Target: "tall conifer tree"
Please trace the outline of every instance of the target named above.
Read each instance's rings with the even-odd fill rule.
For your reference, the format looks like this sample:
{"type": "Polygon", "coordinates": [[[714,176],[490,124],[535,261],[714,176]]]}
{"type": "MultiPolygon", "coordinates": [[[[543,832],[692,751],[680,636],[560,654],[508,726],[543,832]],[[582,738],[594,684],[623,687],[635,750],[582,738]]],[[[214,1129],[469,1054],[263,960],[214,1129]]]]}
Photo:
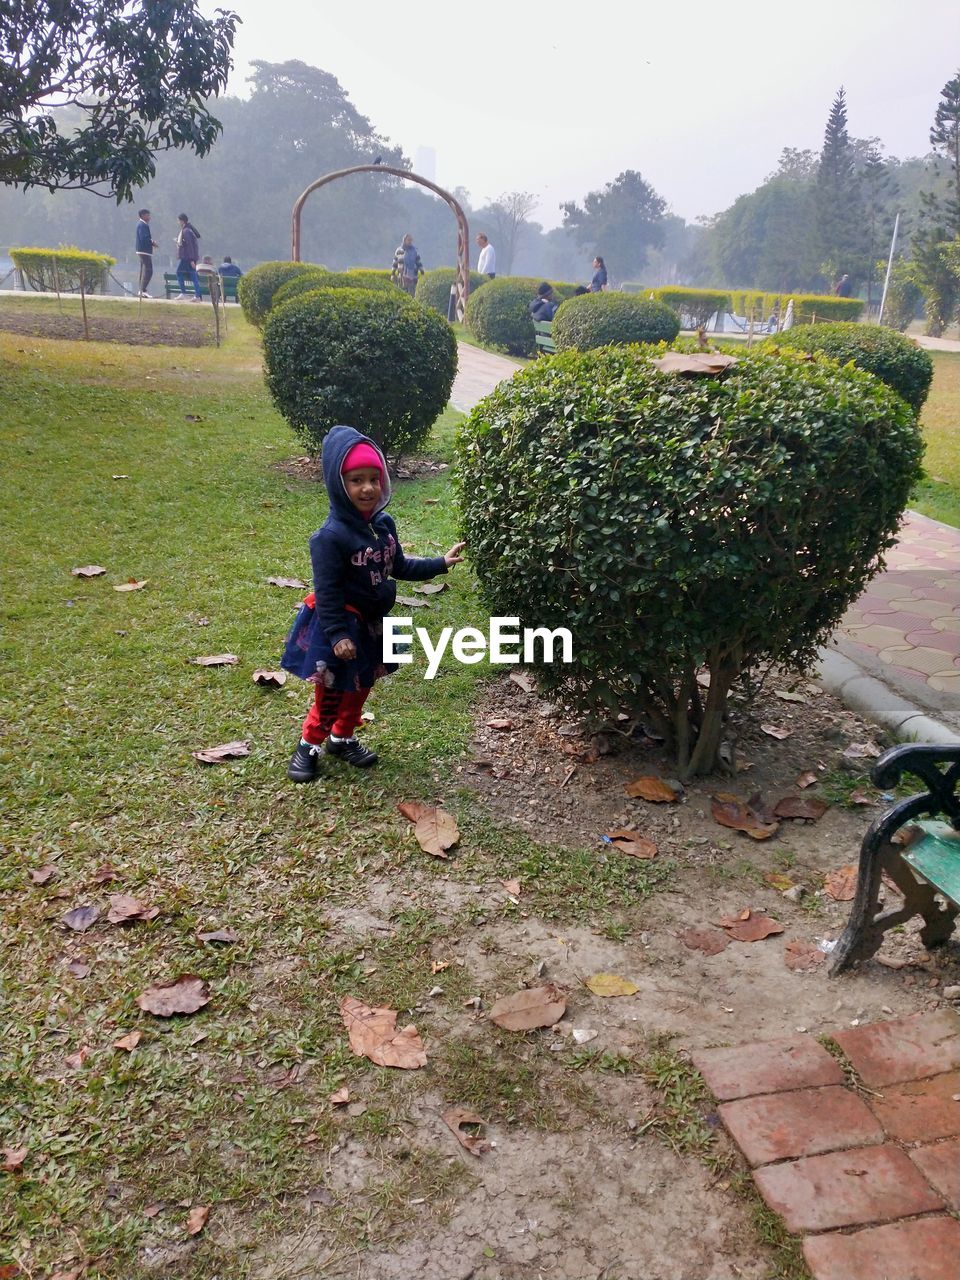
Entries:
{"type": "Polygon", "coordinates": [[[834,100],[826,126],[817,174],[815,198],[817,239],[823,274],[830,280],[842,273],[849,273],[855,281],[865,275],[867,246],[864,231],[864,208],[860,181],[855,164],[856,154],[848,133],[845,91],[841,86],[834,100]]]}

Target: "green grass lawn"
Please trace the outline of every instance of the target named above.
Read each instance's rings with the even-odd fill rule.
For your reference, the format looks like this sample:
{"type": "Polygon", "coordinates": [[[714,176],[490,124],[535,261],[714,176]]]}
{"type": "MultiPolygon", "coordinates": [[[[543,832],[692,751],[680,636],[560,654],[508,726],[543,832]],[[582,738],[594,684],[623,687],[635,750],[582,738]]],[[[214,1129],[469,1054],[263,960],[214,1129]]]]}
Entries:
{"type": "Polygon", "coordinates": [[[930,395],[922,412],[921,422],[927,447],[924,459],[925,478],[918,487],[911,504],[918,512],[960,528],[960,353],[931,352],[934,363],[934,378],[930,395]]]}

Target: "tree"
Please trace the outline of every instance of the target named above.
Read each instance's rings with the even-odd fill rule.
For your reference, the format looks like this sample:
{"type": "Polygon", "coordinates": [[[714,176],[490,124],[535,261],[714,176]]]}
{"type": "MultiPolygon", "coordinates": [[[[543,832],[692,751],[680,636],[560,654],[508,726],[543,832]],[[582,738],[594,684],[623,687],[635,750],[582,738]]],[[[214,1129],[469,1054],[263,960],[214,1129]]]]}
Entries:
{"type": "Polygon", "coordinates": [[[666,202],[637,171],[626,170],[601,190],[588,193],[581,207],[574,201],[561,203],[565,228],[572,231],[580,245],[588,247],[606,258],[618,278],[622,280],[637,276],[644,270],[649,249],[662,246],[666,233],[665,220],[666,202]]]}
{"type": "Polygon", "coordinates": [[[863,203],[856,166],[856,151],[848,135],[845,93],[841,86],[833,102],[826,126],[815,185],[815,201],[817,244],[822,270],[828,279],[845,272],[856,278],[865,274],[866,258],[863,203]]]}
{"type": "Polygon", "coordinates": [[[873,286],[877,279],[878,262],[889,240],[892,229],[891,205],[897,194],[896,180],[891,169],[884,161],[875,140],[871,140],[862,171],[862,186],[864,202],[867,273],[867,296],[868,308],[873,299],[873,286]]]}
{"type": "Polygon", "coordinates": [[[706,283],[744,286],[745,281],[755,287],[772,291],[807,290],[817,278],[817,255],[812,241],[813,209],[812,187],[809,182],[775,176],[752,193],[740,197],[707,225],[696,256],[702,265],[697,273],[706,283]]]}
{"type": "Polygon", "coordinates": [[[924,305],[927,318],[926,333],[938,337],[955,318],[960,300],[960,281],[952,268],[948,246],[960,233],[960,71],[942,89],[930,135],[933,158],[931,177],[942,177],[942,163],[946,162],[946,191],[925,190],[921,193],[922,225],[913,242],[912,276],[924,292],[924,305]]]}
{"type": "Polygon", "coordinates": [[[489,224],[492,232],[491,237],[496,249],[498,272],[503,275],[512,275],[515,257],[525,230],[529,223],[529,216],[537,204],[537,196],[527,192],[514,191],[502,194],[496,201],[491,201],[479,216],[489,224]]]}
{"type": "Polygon", "coordinates": [[[13,0],[0,6],[0,183],[19,187],[92,188],[121,201],[133,199],[134,190],[155,174],[154,154],[184,147],[201,156],[210,150],[222,127],[205,103],[226,86],[238,16],[221,10],[213,20],[202,17],[194,0],[166,0],[161,4],[145,0],[13,0]]]}
{"type": "Polygon", "coordinates": [[[938,220],[952,236],[960,234],[960,70],[943,88],[930,135],[930,143],[938,163],[944,161],[948,171],[948,194],[940,201],[931,196],[930,204],[931,212],[940,213],[938,220]]]}

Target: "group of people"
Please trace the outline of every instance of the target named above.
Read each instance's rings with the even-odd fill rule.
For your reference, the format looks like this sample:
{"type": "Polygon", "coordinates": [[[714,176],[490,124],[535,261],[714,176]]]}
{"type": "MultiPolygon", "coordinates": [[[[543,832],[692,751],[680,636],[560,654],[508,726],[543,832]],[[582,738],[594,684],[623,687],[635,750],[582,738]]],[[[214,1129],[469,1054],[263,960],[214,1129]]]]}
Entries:
{"type": "MultiPolygon", "coordinates": [[[[178,261],[176,273],[180,292],[175,301],[187,300],[187,278],[192,283],[194,291],[193,302],[202,302],[203,298],[200,276],[204,274],[216,274],[221,277],[240,277],[243,273],[229,255],[225,255],[219,266],[215,266],[211,256],[200,256],[200,234],[184,212],[178,215],[179,229],[176,242],[178,261]]],[[[160,247],[153,238],[150,226],[151,214],[149,209],[140,209],[138,217],[135,246],[139,264],[138,297],[149,298],[148,288],[153,274],[153,252],[160,247]]]]}
{"type": "MultiPolygon", "coordinates": [[[[560,304],[550,283],[545,281],[538,286],[536,297],[529,303],[529,310],[534,322],[548,322],[552,321],[560,304]]],[[[574,290],[574,296],[580,296],[590,293],[598,293],[606,290],[608,279],[604,259],[598,255],[593,260],[594,273],[589,287],[579,286],[574,290]]]]}

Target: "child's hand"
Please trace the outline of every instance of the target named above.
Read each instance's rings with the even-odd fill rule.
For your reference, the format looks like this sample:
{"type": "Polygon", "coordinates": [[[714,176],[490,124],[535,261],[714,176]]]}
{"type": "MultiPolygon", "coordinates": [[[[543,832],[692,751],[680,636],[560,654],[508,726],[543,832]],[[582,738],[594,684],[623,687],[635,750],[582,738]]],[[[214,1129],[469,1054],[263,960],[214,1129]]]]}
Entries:
{"type": "Polygon", "coordinates": [[[461,562],[464,558],[460,553],[467,544],[464,542],[458,542],[446,553],[443,558],[448,569],[454,565],[461,562]]]}
{"type": "Polygon", "coordinates": [[[356,646],[352,640],[348,638],[344,638],[335,644],[333,650],[336,657],[342,660],[348,661],[356,658],[357,654],[356,646]]]}

